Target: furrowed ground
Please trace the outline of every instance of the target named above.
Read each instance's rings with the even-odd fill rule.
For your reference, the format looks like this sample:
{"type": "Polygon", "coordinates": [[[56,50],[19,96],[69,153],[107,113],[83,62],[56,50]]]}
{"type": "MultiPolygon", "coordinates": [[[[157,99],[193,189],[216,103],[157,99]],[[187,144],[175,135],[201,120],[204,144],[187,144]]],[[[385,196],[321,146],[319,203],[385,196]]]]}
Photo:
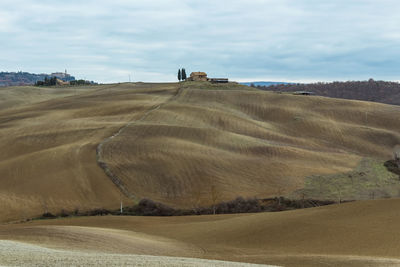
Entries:
{"type": "MultiPolygon", "coordinates": [[[[304,188],[311,192],[304,182],[312,175],[331,175],[350,172],[359,165],[363,158],[373,158],[382,163],[391,158],[391,148],[400,142],[400,119],[400,107],[374,103],[317,97],[297,96],[253,90],[236,84],[214,85],[203,83],[163,84],[149,84],[137,83],[94,86],[64,89],[56,88],[33,88],[31,93],[25,87],[22,95],[19,87],[0,90],[2,97],[0,116],[0,215],[2,221],[30,218],[47,211],[58,213],[63,209],[68,211],[119,207],[121,193],[118,188],[96,163],[96,147],[123,128],[116,137],[104,143],[101,156],[109,169],[120,180],[135,199],[148,198],[178,207],[192,208],[241,196],[248,197],[267,197],[292,194],[304,188]],[[8,94],[13,101],[12,105],[6,102],[8,94]]],[[[331,188],[327,195],[331,198],[337,198],[331,188]]],[[[132,204],[133,200],[123,201],[127,204],[132,204]]]]}
{"type": "MultiPolygon", "coordinates": [[[[361,199],[398,196],[399,178],[385,169],[382,164],[391,158],[393,146],[400,143],[400,107],[366,102],[265,92],[234,84],[214,85],[206,83],[150,84],[137,83],[63,88],[48,88],[16,87],[0,89],[0,222],[31,218],[46,212],[58,213],[63,209],[67,211],[102,208],[117,209],[122,198],[126,206],[141,198],[148,198],[177,207],[193,208],[241,196],[271,197],[281,195],[332,199],[345,198],[361,199]],[[122,185],[126,189],[127,199],[120,191],[122,185]]],[[[112,216],[38,220],[22,223],[4,223],[0,225],[0,266],[15,263],[39,265],[60,261],[67,265],[75,262],[121,264],[140,263],[157,266],[214,264],[220,266],[229,266],[230,262],[206,262],[187,258],[197,258],[290,266],[399,266],[399,232],[400,201],[396,199],[363,201],[308,209],[271,213],[168,217],[112,216]],[[184,259],[158,256],[189,257],[184,259]]]]}
{"type": "MultiPolygon", "coordinates": [[[[140,117],[149,109],[169,99],[177,90],[176,85],[126,84],[106,85],[84,88],[70,88],[72,96],[65,96],[65,91],[58,88],[46,89],[39,89],[33,88],[31,95],[27,94],[27,98],[33,99],[33,103],[27,104],[24,100],[15,101],[13,107],[0,110],[0,187],[0,215],[1,221],[30,218],[47,211],[52,212],[59,212],[63,209],[70,211],[77,209],[81,210],[99,207],[109,208],[117,206],[120,201],[120,192],[97,164],[96,159],[96,148],[100,142],[113,134],[130,121],[140,117]],[[35,95],[41,93],[50,99],[45,101],[35,95]]],[[[15,91],[19,93],[20,88],[14,88],[15,91]]]]}
{"type": "MultiPolygon", "coordinates": [[[[20,224],[0,225],[0,239],[17,241],[39,246],[36,253],[27,258],[27,262],[37,262],[37,255],[41,256],[42,264],[48,259],[41,254],[44,248],[67,250],[58,252],[50,251],[51,256],[59,255],[58,259],[64,259],[63,263],[74,262],[78,256],[83,261],[103,258],[107,260],[114,259],[118,262],[125,259],[129,259],[129,255],[141,255],[170,256],[212,259],[284,266],[350,266],[354,267],[377,266],[399,266],[400,262],[399,248],[400,226],[398,222],[400,218],[400,201],[396,199],[363,201],[299,210],[267,213],[170,217],[118,216],[101,216],[36,221],[20,224]],[[118,258],[115,253],[127,255],[118,258]],[[67,251],[78,252],[74,254],[67,251]]],[[[0,264],[4,264],[12,258],[4,244],[0,240],[0,264]]],[[[167,260],[160,257],[160,264],[148,262],[149,266],[169,266],[167,260]]],[[[20,253],[20,259],[28,254],[28,250],[20,253]]],[[[189,261],[179,266],[194,266],[189,261]]],[[[141,257],[136,257],[136,261],[141,262],[141,257]]]]}
{"type": "MultiPolygon", "coordinates": [[[[118,136],[104,146],[103,157],[113,173],[121,179],[131,193],[139,199],[145,197],[175,206],[194,208],[200,205],[209,205],[216,201],[229,200],[238,196],[262,198],[288,194],[296,197],[309,192],[309,197],[339,200],[337,185],[342,187],[342,182],[334,180],[330,190],[317,194],[311,190],[301,191],[309,177],[313,175],[326,176],[336,174],[346,174],[356,169],[364,158],[375,158],[383,168],[382,173],[390,178],[385,186],[397,189],[387,194],[397,197],[400,187],[398,180],[383,167],[383,161],[391,159],[393,147],[400,142],[400,119],[400,107],[359,101],[350,101],[319,97],[298,96],[251,90],[236,85],[226,86],[207,85],[207,83],[189,83],[183,85],[178,96],[152,112],[143,120],[128,127],[118,136]]],[[[384,186],[376,181],[367,181],[376,185],[368,186],[358,194],[346,195],[346,199],[367,199],[372,191],[384,186]]],[[[376,197],[382,197],[377,190],[376,197]]],[[[318,185],[312,185],[315,190],[318,185]]]]}

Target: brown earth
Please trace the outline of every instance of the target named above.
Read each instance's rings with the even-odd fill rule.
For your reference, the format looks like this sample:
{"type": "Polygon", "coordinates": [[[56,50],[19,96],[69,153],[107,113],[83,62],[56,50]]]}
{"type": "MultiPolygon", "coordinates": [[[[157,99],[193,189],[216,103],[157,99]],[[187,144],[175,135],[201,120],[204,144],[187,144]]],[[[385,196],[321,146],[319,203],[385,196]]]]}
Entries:
{"type": "MultiPolygon", "coordinates": [[[[69,89],[77,92],[70,96],[64,96],[65,89],[61,89],[59,94],[50,89],[49,100],[43,101],[42,97],[34,96],[37,92],[34,88],[29,97],[32,101],[29,105],[24,101],[14,103],[13,108],[0,108],[0,178],[0,221],[30,218],[48,211],[56,213],[63,209],[71,211],[75,209],[112,208],[117,207],[120,200],[120,192],[97,164],[96,159],[96,148],[99,143],[130,121],[142,116],[146,111],[165,101],[176,92],[176,85],[124,84],[69,89]]],[[[14,93],[12,89],[7,89],[17,95],[21,95],[19,87],[14,89],[19,92],[14,93]]]]}
{"type": "Polygon", "coordinates": [[[172,205],[192,208],[234,198],[238,196],[261,198],[287,194],[303,187],[305,177],[312,175],[323,175],[346,172],[354,169],[363,157],[386,159],[392,157],[392,148],[400,142],[400,107],[359,101],[350,101],[320,97],[283,95],[269,92],[244,90],[240,87],[233,90],[204,90],[204,83],[199,90],[195,84],[184,88],[177,97],[152,112],[143,120],[128,127],[118,136],[104,146],[103,157],[113,173],[121,179],[131,193],[139,199],[145,197],[172,205]]]}
{"type": "Polygon", "coordinates": [[[338,205],[276,213],[174,217],[87,217],[38,221],[20,224],[0,225],[0,239],[19,241],[57,249],[66,249],[84,252],[98,252],[134,254],[147,254],[161,256],[178,256],[290,266],[398,266],[400,262],[400,199],[376,200],[355,202],[338,205]]]}
{"type": "MultiPolygon", "coordinates": [[[[125,127],[118,136],[104,144],[102,157],[110,169],[137,199],[145,197],[176,206],[191,208],[241,196],[269,197],[289,193],[304,186],[304,177],[315,174],[327,174],[349,171],[365,156],[387,159],[391,157],[391,148],[400,142],[400,107],[374,103],[315,97],[284,95],[254,90],[248,87],[231,84],[218,86],[204,83],[169,84],[150,84],[136,83],[93,86],[64,88],[33,88],[31,93],[27,88],[16,87],[1,89],[0,120],[0,221],[24,219],[39,215],[46,211],[57,213],[64,209],[69,211],[99,208],[119,208],[120,192],[96,162],[96,149],[99,144],[125,127]]],[[[134,202],[123,200],[129,204],[134,202]]]]}
{"type": "MultiPolygon", "coordinates": [[[[315,174],[330,174],[352,170],[364,156],[388,160],[392,155],[392,148],[400,142],[400,107],[381,104],[314,97],[285,95],[259,91],[251,91],[236,85],[215,86],[204,88],[208,84],[138,84],[105,85],[67,90],[54,88],[28,90],[17,88],[0,89],[0,222],[19,220],[39,215],[46,211],[56,213],[64,210],[104,208],[118,208],[121,197],[120,191],[96,162],[96,148],[109,137],[119,132],[117,136],[104,143],[101,156],[111,170],[137,199],[146,197],[176,206],[193,207],[232,198],[239,195],[265,197],[288,193],[304,187],[305,177],[315,174]]],[[[50,248],[98,253],[147,254],[159,256],[178,256],[294,266],[398,266],[400,259],[400,211],[400,199],[364,201],[317,208],[277,213],[176,217],[88,217],[38,221],[0,225],[0,240],[20,241],[50,248]]],[[[124,203],[133,203],[124,198],[124,203]]]]}

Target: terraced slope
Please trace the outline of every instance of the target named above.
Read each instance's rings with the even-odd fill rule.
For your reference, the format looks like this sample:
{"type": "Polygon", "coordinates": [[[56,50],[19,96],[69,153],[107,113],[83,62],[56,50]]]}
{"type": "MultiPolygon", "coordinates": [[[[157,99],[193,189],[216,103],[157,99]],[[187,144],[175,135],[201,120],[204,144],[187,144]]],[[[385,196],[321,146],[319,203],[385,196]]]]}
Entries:
{"type": "Polygon", "coordinates": [[[20,241],[55,249],[65,249],[83,252],[141,254],[161,256],[179,256],[269,264],[284,266],[400,266],[400,224],[400,199],[384,200],[362,201],[316,208],[274,213],[203,216],[161,217],[116,217],[108,216],[50,220],[10,225],[0,225],[0,239],[20,241]]]}
{"type": "Polygon", "coordinates": [[[117,137],[103,146],[103,157],[112,171],[123,181],[129,192],[139,199],[145,197],[173,205],[194,208],[198,206],[242,196],[268,197],[290,193],[304,186],[305,177],[312,175],[327,175],[347,172],[355,168],[365,156],[385,160],[391,158],[392,148],[400,142],[400,107],[374,103],[317,97],[287,95],[258,91],[246,91],[239,87],[230,90],[226,85],[207,88],[207,84],[192,84],[183,84],[183,90],[178,96],[150,114],[143,120],[128,127],[117,137]]]}
{"type": "MultiPolygon", "coordinates": [[[[28,94],[30,98],[36,98],[31,105],[25,102],[0,110],[0,169],[0,221],[28,218],[39,215],[46,211],[59,212],[63,209],[71,211],[76,209],[115,208],[119,206],[120,198],[120,192],[97,164],[96,159],[96,148],[99,143],[116,132],[130,121],[140,118],[149,109],[167,100],[177,92],[177,85],[161,84],[157,85],[145,84],[119,84],[85,88],[78,88],[76,94],[71,92],[72,96],[65,96],[65,89],[57,92],[51,89],[46,101],[39,101],[43,98],[28,94]]],[[[13,88],[18,91],[12,94],[22,95],[19,88],[13,88]]]]}

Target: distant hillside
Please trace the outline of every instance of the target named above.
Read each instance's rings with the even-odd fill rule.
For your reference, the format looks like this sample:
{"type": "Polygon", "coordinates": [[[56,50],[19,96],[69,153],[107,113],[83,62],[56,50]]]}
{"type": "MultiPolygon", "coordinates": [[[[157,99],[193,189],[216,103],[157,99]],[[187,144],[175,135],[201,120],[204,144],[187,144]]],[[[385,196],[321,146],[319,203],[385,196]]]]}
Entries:
{"type": "Polygon", "coordinates": [[[317,95],[329,97],[360,100],[384,103],[389,104],[400,105],[400,84],[397,82],[376,81],[371,79],[368,81],[356,81],[340,82],[324,83],[302,84],[286,84],[266,86],[257,86],[257,88],[270,91],[286,92],[301,91],[309,91],[313,92],[317,95]]]}
{"type": "Polygon", "coordinates": [[[36,83],[38,81],[43,81],[47,76],[47,78],[55,76],[56,77],[64,81],[68,81],[75,80],[75,77],[68,74],[63,73],[41,74],[36,74],[25,72],[0,72],[0,86],[13,86],[32,85],[36,83]]]}
{"type": "Polygon", "coordinates": [[[260,81],[256,82],[246,82],[240,83],[244,85],[250,86],[254,85],[255,86],[264,86],[266,87],[274,85],[288,84],[292,84],[293,83],[281,82],[263,81],[260,81]]]}

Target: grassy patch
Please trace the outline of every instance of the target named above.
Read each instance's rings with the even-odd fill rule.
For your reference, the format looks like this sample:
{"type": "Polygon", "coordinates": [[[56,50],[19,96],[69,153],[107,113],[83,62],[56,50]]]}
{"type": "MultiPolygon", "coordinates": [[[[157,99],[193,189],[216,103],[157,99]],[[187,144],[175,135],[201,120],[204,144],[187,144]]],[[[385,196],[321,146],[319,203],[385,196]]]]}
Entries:
{"type": "Polygon", "coordinates": [[[374,159],[368,158],[364,158],[354,170],[350,172],[331,175],[320,175],[307,177],[305,183],[304,188],[293,193],[290,197],[300,198],[304,197],[309,198],[324,199],[337,201],[342,200],[360,200],[380,198],[400,197],[400,182],[398,176],[387,169],[384,162],[374,159]]]}

